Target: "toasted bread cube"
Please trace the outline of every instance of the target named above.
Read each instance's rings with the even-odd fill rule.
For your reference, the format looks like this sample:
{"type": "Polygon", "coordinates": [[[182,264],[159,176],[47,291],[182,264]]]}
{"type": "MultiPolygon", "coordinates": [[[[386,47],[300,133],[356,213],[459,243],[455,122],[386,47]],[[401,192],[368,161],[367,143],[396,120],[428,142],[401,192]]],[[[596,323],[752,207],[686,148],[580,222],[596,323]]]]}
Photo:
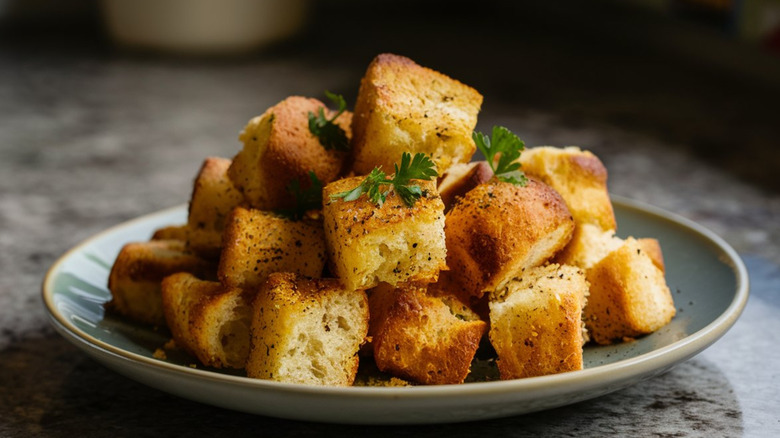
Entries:
{"type": "Polygon", "coordinates": [[[130,243],[124,246],[117,257],[109,275],[108,288],[111,292],[112,299],[108,304],[108,308],[135,321],[152,325],[165,325],[161,294],[161,282],[166,276],[180,272],[189,272],[201,278],[214,278],[214,265],[190,252],[183,241],[175,240],[155,240],[150,242],[130,243]]]}
{"type": "Polygon", "coordinates": [[[603,230],[616,230],[616,224],[613,209],[607,188],[607,170],[598,157],[588,151],[584,151],[577,147],[559,148],[546,146],[531,148],[524,151],[520,158],[523,171],[528,175],[537,177],[561,194],[568,206],[574,219],[577,224],[593,224],[598,226],[603,230]]]}
{"type": "Polygon", "coordinates": [[[574,223],[565,202],[557,192],[537,179],[529,178],[527,186],[519,186],[495,180],[478,186],[459,199],[446,216],[447,264],[456,280],[478,298],[491,291],[498,289],[525,270],[543,264],[568,243],[574,228],[574,223]]]}
{"type": "Polygon", "coordinates": [[[272,272],[292,272],[314,277],[321,277],[325,262],[326,252],[324,232],[320,223],[313,221],[293,221],[270,212],[236,207],[228,218],[224,231],[222,252],[218,270],[218,277],[223,284],[233,287],[248,289],[259,287],[272,272]]]}
{"type": "Polygon", "coordinates": [[[479,161],[475,162],[454,164],[443,174],[439,180],[437,189],[445,206],[445,214],[452,207],[457,197],[462,197],[469,191],[481,184],[486,183],[493,177],[493,172],[489,165],[486,161],[479,161]]]}
{"type": "Polygon", "coordinates": [[[337,279],[312,279],[289,273],[273,273],[263,285],[253,304],[253,317],[251,325],[251,350],[246,369],[249,377],[293,383],[348,386],[353,383],[358,367],[358,351],[366,336],[368,328],[369,308],[365,292],[344,288],[337,279]]]}
{"type": "Polygon", "coordinates": [[[502,379],[513,379],[559,373],[583,369],[583,334],[582,311],[588,292],[588,284],[581,268],[553,264],[527,270],[522,276],[507,283],[504,288],[491,295],[490,308],[490,327],[489,338],[497,353],[497,365],[502,379]]]}
{"type": "Polygon", "coordinates": [[[202,280],[189,273],[181,272],[163,278],[161,285],[161,293],[164,316],[168,327],[177,346],[192,355],[196,355],[196,341],[191,332],[191,317],[192,311],[204,297],[218,294],[223,290],[220,283],[213,281],[202,280]]]}
{"type": "Polygon", "coordinates": [[[188,244],[193,251],[206,257],[214,258],[220,256],[222,234],[227,217],[236,206],[243,202],[243,195],[234,186],[227,176],[227,170],[231,163],[229,159],[209,157],[204,162],[195,180],[189,207],[188,224],[189,231],[188,244]]]}
{"type": "Polygon", "coordinates": [[[371,318],[369,327],[372,340],[375,363],[380,370],[401,378],[424,384],[449,384],[462,383],[468,375],[473,358],[487,325],[463,303],[456,304],[457,298],[451,297],[449,306],[442,298],[427,295],[424,288],[408,286],[397,289],[385,283],[371,291],[369,301],[371,318]]]}
{"type": "MultiPolygon", "coordinates": [[[[243,194],[252,207],[263,210],[289,209],[295,206],[295,199],[287,189],[295,179],[303,190],[311,186],[309,172],[313,172],[324,185],[333,180],[341,173],[348,152],[334,149],[326,150],[317,138],[309,130],[308,114],[324,109],[328,120],[334,115],[320,100],[293,96],[270,108],[262,115],[251,119],[239,137],[244,147],[234,158],[227,174],[233,183],[243,194]]],[[[351,137],[351,113],[345,112],[336,119],[335,123],[346,131],[347,137],[351,137]]]]}
{"type": "Polygon", "coordinates": [[[150,240],[172,240],[187,241],[188,232],[188,228],[186,224],[184,225],[180,225],[168,226],[155,230],[150,240]]]}
{"type": "Polygon", "coordinates": [[[372,61],[362,79],[356,103],[352,125],[353,135],[352,147],[353,169],[357,174],[367,174],[376,166],[390,174],[403,152],[424,153],[432,158],[440,174],[444,173],[452,164],[468,162],[476,149],[472,136],[483,97],[474,89],[431,69],[423,67],[404,57],[390,54],[381,54],[372,61]]]}
{"type": "Polygon", "coordinates": [[[178,273],[165,278],[162,283],[162,295],[164,312],[168,326],[177,345],[185,351],[197,357],[204,365],[219,368],[223,367],[240,369],[244,368],[249,352],[249,328],[251,317],[251,294],[237,288],[226,287],[217,282],[201,280],[188,273],[178,273]]]}
{"type": "Polygon", "coordinates": [[[190,312],[190,331],[194,344],[194,353],[203,364],[209,366],[217,368],[226,368],[243,369],[249,356],[250,342],[251,306],[254,293],[237,288],[222,286],[220,293],[203,296],[190,312]]]}
{"type": "Polygon", "coordinates": [[[410,208],[396,193],[391,192],[381,207],[373,204],[365,195],[351,202],[340,199],[330,199],[331,195],[354,189],[364,180],[360,176],[336,181],[324,187],[324,204],[323,215],[331,271],[350,289],[366,289],[374,287],[383,281],[393,285],[408,281],[415,281],[425,283],[435,282],[441,269],[445,269],[446,252],[444,230],[444,207],[436,191],[434,181],[414,181],[422,188],[423,196],[410,208]]]}
{"type": "Polygon", "coordinates": [[[593,340],[600,344],[609,344],[615,341],[650,333],[669,323],[676,313],[671,293],[666,283],[663,271],[656,266],[650,256],[636,239],[628,237],[622,246],[608,255],[587,271],[587,278],[591,285],[589,300],[584,312],[586,325],[593,340]]]}

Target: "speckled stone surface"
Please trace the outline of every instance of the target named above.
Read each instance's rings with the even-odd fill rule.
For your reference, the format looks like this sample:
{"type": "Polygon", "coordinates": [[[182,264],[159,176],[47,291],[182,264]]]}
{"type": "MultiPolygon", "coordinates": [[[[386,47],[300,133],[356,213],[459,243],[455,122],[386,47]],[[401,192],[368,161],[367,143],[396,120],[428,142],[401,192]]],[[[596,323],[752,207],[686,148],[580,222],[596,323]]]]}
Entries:
{"type": "MultiPolygon", "coordinates": [[[[27,32],[0,41],[0,436],[273,436],[277,435],[468,436],[774,436],[780,435],[780,202],[778,186],[780,76],[754,74],[779,68],[777,59],[744,55],[756,65],[722,65],[663,44],[677,34],[681,41],[699,29],[629,10],[524,9],[504,6],[474,15],[451,10],[434,23],[391,9],[381,21],[366,26],[367,14],[336,7],[317,16],[308,34],[269,52],[234,60],[169,59],[120,53],[84,34],[27,32]],[[670,210],[711,228],[737,249],[750,269],[751,297],[741,319],[721,340],[704,352],[656,378],[591,401],[535,414],[477,423],[414,427],[355,427],[295,422],[235,413],[179,399],[124,378],[97,364],[57,335],[49,325],[40,296],[40,284],[48,266],[73,245],[104,229],[137,216],[187,201],[195,173],[205,155],[232,157],[239,148],[237,136],[245,121],[290,94],[320,96],[325,88],[354,98],[360,76],[371,57],[379,51],[395,51],[443,71],[479,89],[486,96],[478,128],[502,124],[517,132],[529,145],[579,145],[598,154],[610,171],[610,191],[670,210]],[[347,15],[356,28],[334,30],[327,19],[347,15]],[[488,26],[496,13],[508,24],[516,18],[523,26],[488,26]],[[466,33],[466,24],[489,31],[466,33]]],[[[734,53],[734,43],[704,31],[699,43],[710,52],[734,53]]]]}

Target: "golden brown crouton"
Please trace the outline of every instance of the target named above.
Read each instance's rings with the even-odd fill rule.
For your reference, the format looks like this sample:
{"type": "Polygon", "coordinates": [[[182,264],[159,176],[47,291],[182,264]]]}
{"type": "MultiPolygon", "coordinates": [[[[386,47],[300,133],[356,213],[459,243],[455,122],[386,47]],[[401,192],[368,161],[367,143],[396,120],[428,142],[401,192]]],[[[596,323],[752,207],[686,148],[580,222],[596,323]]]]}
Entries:
{"type": "Polygon", "coordinates": [[[108,304],[108,308],[133,320],[152,325],[165,325],[165,320],[162,306],[161,291],[161,282],[166,276],[179,272],[189,272],[201,278],[214,278],[215,268],[213,264],[191,253],[186,247],[184,242],[176,240],[155,240],[150,242],[130,243],[124,246],[117,257],[109,276],[108,286],[113,298],[108,304]]]}
{"type": "Polygon", "coordinates": [[[189,207],[188,224],[189,229],[188,244],[193,251],[205,257],[215,258],[220,255],[222,234],[227,216],[231,213],[232,209],[243,202],[243,196],[233,185],[227,176],[227,170],[232,162],[227,159],[210,157],[205,160],[195,180],[189,207]]]}
{"type": "Polygon", "coordinates": [[[250,347],[251,304],[255,293],[236,288],[222,286],[219,293],[206,296],[200,299],[192,309],[190,315],[190,332],[194,341],[194,353],[204,365],[220,368],[228,368],[243,369],[248,358],[250,347]]]}
{"type": "Polygon", "coordinates": [[[176,344],[185,351],[197,357],[204,365],[219,368],[227,367],[239,369],[244,368],[249,352],[249,326],[251,318],[250,304],[252,299],[249,294],[237,288],[226,287],[217,282],[200,280],[188,273],[179,273],[165,278],[162,283],[162,298],[165,317],[176,344]]]}
{"type": "MultiPolygon", "coordinates": [[[[253,118],[244,129],[239,138],[243,143],[243,148],[234,159],[228,171],[228,176],[236,187],[242,192],[251,206],[263,210],[289,209],[295,206],[295,198],[287,189],[295,179],[303,190],[311,186],[309,172],[314,172],[319,180],[325,184],[335,179],[341,172],[348,152],[334,149],[326,150],[317,138],[309,131],[308,112],[317,113],[325,105],[316,99],[293,96],[268,109],[263,115],[253,118]]],[[[351,113],[345,112],[336,119],[335,123],[345,130],[347,137],[351,137],[351,113]]],[[[335,114],[326,109],[325,114],[329,119],[335,114]]]]}
{"type": "Polygon", "coordinates": [[[462,303],[456,304],[457,299],[450,295],[450,306],[441,298],[426,295],[424,288],[409,286],[396,289],[385,283],[371,291],[369,301],[371,318],[369,327],[372,340],[375,363],[380,370],[402,378],[425,384],[447,384],[462,383],[468,374],[475,353],[487,325],[482,321],[462,303]]]}
{"type": "Polygon", "coordinates": [[[368,304],[365,292],[346,289],[335,279],[311,279],[288,273],[274,273],[267,278],[253,304],[253,318],[251,326],[251,350],[246,369],[248,377],[295,383],[348,386],[353,383],[358,366],[358,349],[365,339],[368,328],[368,304]]]}
{"type": "Polygon", "coordinates": [[[449,211],[455,201],[456,197],[462,197],[469,191],[479,185],[488,182],[493,176],[493,172],[489,165],[486,161],[478,161],[476,162],[455,164],[449,168],[439,180],[437,189],[445,206],[445,212],[449,211]]]}
{"type": "Polygon", "coordinates": [[[187,225],[176,225],[174,226],[168,226],[155,230],[150,240],[172,240],[187,241],[188,229],[187,225]]]}
{"type": "Polygon", "coordinates": [[[352,148],[353,170],[358,174],[368,174],[376,165],[390,174],[403,152],[417,153],[421,152],[429,155],[436,165],[440,175],[453,164],[468,162],[476,149],[472,135],[483,98],[476,90],[433,70],[423,67],[404,57],[390,54],[381,54],[371,62],[361,82],[352,124],[353,134],[352,148]]]}
{"type": "Polygon", "coordinates": [[[264,211],[238,207],[233,210],[226,223],[223,239],[223,248],[218,270],[218,278],[225,285],[247,289],[259,287],[272,272],[294,272],[313,277],[321,277],[325,262],[326,252],[324,232],[321,223],[313,221],[295,221],[264,211]]]}
{"type": "Polygon", "coordinates": [[[350,289],[366,289],[374,287],[383,281],[395,285],[409,280],[426,283],[436,281],[440,270],[445,269],[446,250],[445,246],[443,205],[436,191],[434,181],[415,181],[422,189],[423,195],[412,207],[408,207],[398,195],[391,191],[381,207],[373,204],[365,195],[351,202],[340,199],[330,199],[331,195],[353,189],[364,180],[360,176],[333,182],[325,187],[323,216],[328,248],[331,271],[350,289]]]}
{"type": "Polygon", "coordinates": [[[527,186],[518,186],[495,180],[477,187],[458,200],[446,216],[447,264],[456,280],[477,297],[499,288],[523,271],[542,264],[567,244],[575,226],[567,207],[560,195],[547,185],[530,177],[527,186]]]}
{"type": "Polygon", "coordinates": [[[491,324],[489,338],[498,355],[497,364],[502,379],[513,379],[551,374],[582,369],[583,365],[582,347],[584,343],[582,325],[582,311],[588,290],[588,285],[582,270],[575,267],[553,264],[526,270],[521,277],[512,280],[490,297],[490,318],[491,324]]]}
{"type": "Polygon", "coordinates": [[[616,225],[613,209],[607,188],[607,170],[599,159],[589,151],[583,151],[576,147],[557,148],[553,147],[536,147],[525,150],[520,157],[520,162],[523,170],[527,175],[537,177],[557,191],[564,199],[577,225],[586,224],[595,224],[603,230],[616,230],[616,225]]]}
{"type": "Polygon", "coordinates": [[[196,341],[191,332],[191,317],[192,309],[205,297],[218,294],[223,290],[219,282],[201,280],[189,273],[182,272],[165,277],[161,284],[161,293],[163,309],[167,325],[177,346],[190,354],[195,355],[197,350],[196,341]]]}
{"type": "Polygon", "coordinates": [[[665,280],[663,271],[656,266],[650,256],[634,238],[628,238],[619,248],[608,255],[587,271],[587,278],[591,285],[589,300],[584,312],[586,325],[593,340],[601,344],[608,344],[627,337],[633,337],[652,332],[667,324],[673,317],[676,312],[671,294],[665,280]]]}

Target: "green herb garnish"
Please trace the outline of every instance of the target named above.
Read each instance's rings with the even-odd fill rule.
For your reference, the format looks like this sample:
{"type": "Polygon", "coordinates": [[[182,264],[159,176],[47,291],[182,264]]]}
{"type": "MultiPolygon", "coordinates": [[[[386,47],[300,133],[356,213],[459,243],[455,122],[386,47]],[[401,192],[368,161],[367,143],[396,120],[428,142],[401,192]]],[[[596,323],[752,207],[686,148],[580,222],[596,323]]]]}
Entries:
{"type": "Polygon", "coordinates": [[[501,126],[494,126],[490,138],[486,135],[475,131],[472,136],[478,148],[484,155],[493,171],[495,177],[501,181],[523,186],[527,185],[527,179],[520,169],[521,165],[516,160],[520,157],[521,153],[524,148],[524,142],[506,128],[501,126]],[[495,160],[496,155],[499,155],[498,161],[495,160]]]}
{"type": "Polygon", "coordinates": [[[320,142],[326,150],[347,150],[349,145],[346,133],[341,127],[334,122],[346,109],[346,102],[343,96],[325,91],[326,96],[338,107],[337,113],[330,119],[325,118],[325,108],[319,108],[317,116],[312,112],[308,112],[308,123],[310,132],[319,139],[320,142]]]}
{"type": "Polygon", "coordinates": [[[435,165],[429,157],[422,153],[416,153],[413,158],[409,152],[403,152],[400,166],[395,163],[395,173],[392,178],[387,179],[386,173],[375,167],[361,184],[351,190],[331,195],[331,199],[342,199],[346,201],[354,201],[365,193],[371,201],[381,207],[385,201],[391,187],[397,193],[408,207],[412,207],[422,195],[422,190],[419,185],[411,184],[411,180],[415,179],[422,180],[428,180],[438,176],[435,165]],[[391,186],[384,190],[386,186],[391,186]]]}
{"type": "Polygon", "coordinates": [[[323,185],[314,172],[310,171],[308,174],[311,183],[309,187],[305,189],[301,189],[301,185],[298,179],[294,179],[286,188],[288,192],[294,196],[295,200],[295,207],[291,209],[277,210],[277,213],[293,220],[301,220],[308,211],[322,208],[322,193],[323,185]]]}

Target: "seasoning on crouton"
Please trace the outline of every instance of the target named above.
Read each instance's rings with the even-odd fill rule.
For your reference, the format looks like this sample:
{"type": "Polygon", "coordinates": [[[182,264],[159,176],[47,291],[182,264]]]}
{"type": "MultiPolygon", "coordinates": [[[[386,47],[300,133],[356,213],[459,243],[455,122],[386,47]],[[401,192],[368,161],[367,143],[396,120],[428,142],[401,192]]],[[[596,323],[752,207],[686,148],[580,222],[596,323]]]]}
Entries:
{"type": "Polygon", "coordinates": [[[165,278],[162,283],[162,298],[166,321],[176,343],[182,349],[195,356],[205,365],[217,368],[244,368],[249,352],[249,326],[251,318],[251,294],[237,288],[226,287],[217,282],[200,280],[188,273],[179,273],[165,278]]]}
{"type": "Polygon", "coordinates": [[[186,242],[188,234],[188,228],[186,224],[184,225],[175,225],[163,227],[155,230],[150,240],[177,240],[186,242]]]}
{"type": "MultiPolygon", "coordinates": [[[[308,113],[317,113],[326,106],[316,99],[293,96],[268,109],[264,114],[249,121],[239,138],[243,143],[243,148],[234,158],[228,172],[229,178],[242,193],[252,207],[263,210],[289,209],[295,206],[295,199],[287,188],[296,179],[303,190],[312,184],[308,173],[312,171],[323,184],[333,181],[341,172],[348,151],[333,149],[327,150],[309,130],[308,113]]],[[[345,111],[334,122],[346,131],[347,137],[351,137],[351,113],[345,111]]],[[[334,114],[325,108],[325,113],[329,118],[334,114]]]]}
{"type": "Polygon", "coordinates": [[[523,271],[542,264],[568,243],[574,228],[574,222],[564,201],[556,191],[538,180],[529,177],[527,186],[519,186],[494,180],[476,187],[458,200],[446,217],[447,264],[456,280],[478,298],[488,292],[496,290],[523,271]]]}
{"type": "Polygon", "coordinates": [[[204,162],[195,180],[189,207],[188,224],[189,229],[188,244],[193,251],[205,257],[215,258],[220,255],[222,233],[226,219],[234,207],[238,206],[243,200],[243,196],[233,185],[227,176],[227,171],[231,163],[229,159],[209,157],[204,162]]]}
{"type": "Polygon", "coordinates": [[[273,273],[264,283],[253,304],[253,317],[251,325],[251,349],[246,368],[248,377],[295,383],[348,386],[353,383],[358,367],[358,351],[368,331],[369,306],[365,292],[344,288],[337,279],[312,279],[289,273],[273,273]]]}
{"type": "Polygon", "coordinates": [[[107,304],[107,308],[133,320],[150,325],[165,325],[161,294],[161,282],[166,276],[179,272],[189,272],[201,278],[214,278],[215,270],[214,265],[190,252],[183,241],[175,240],[156,240],[148,242],[130,243],[123,247],[113,265],[109,276],[108,287],[112,295],[112,300],[107,304]]]}
{"type": "Polygon", "coordinates": [[[492,294],[490,300],[490,318],[491,324],[489,338],[497,353],[497,365],[502,379],[512,379],[552,374],[583,369],[583,334],[582,311],[588,291],[588,285],[583,271],[575,267],[552,264],[527,270],[521,276],[510,281],[501,289],[492,294]]]}
{"type": "Polygon", "coordinates": [[[389,54],[380,54],[372,61],[362,79],[354,111],[352,148],[353,170],[358,174],[368,174],[375,166],[391,173],[402,152],[424,153],[432,158],[440,175],[453,164],[468,162],[476,149],[472,136],[483,97],[474,89],[431,69],[423,67],[405,57],[389,54]]]}
{"type": "Polygon", "coordinates": [[[366,289],[374,287],[383,281],[393,285],[408,281],[427,283],[435,282],[441,269],[446,269],[446,252],[444,230],[444,207],[436,190],[434,181],[414,181],[420,186],[422,195],[411,207],[407,206],[398,194],[391,190],[382,206],[377,206],[364,195],[353,201],[329,198],[333,195],[354,189],[364,180],[360,176],[336,181],[324,187],[323,196],[324,201],[323,216],[331,271],[350,289],[366,289]]]}
{"type": "Polygon", "coordinates": [[[438,190],[445,206],[445,212],[448,212],[454,203],[456,198],[464,196],[467,192],[479,185],[488,182],[493,176],[493,172],[489,165],[486,161],[477,161],[477,162],[453,164],[438,181],[438,190]]]}
{"type": "Polygon", "coordinates": [[[591,285],[589,300],[584,312],[586,325],[593,340],[600,344],[609,344],[623,339],[653,332],[670,322],[676,312],[671,294],[664,277],[664,272],[659,268],[637,240],[629,237],[618,249],[612,252],[587,271],[587,278],[591,285]]]}
{"type": "Polygon", "coordinates": [[[616,230],[616,224],[613,209],[607,188],[607,170],[597,156],[588,151],[583,151],[577,147],[559,148],[546,146],[526,149],[520,157],[520,161],[523,170],[527,175],[537,177],[557,191],[564,199],[577,225],[586,224],[595,224],[603,230],[616,230]]]}
{"type": "Polygon", "coordinates": [[[259,287],[272,272],[292,272],[314,277],[321,277],[325,262],[326,252],[324,232],[321,223],[314,221],[295,221],[279,216],[274,213],[240,207],[236,207],[228,218],[225,227],[223,238],[223,247],[218,270],[218,277],[223,284],[246,289],[259,287]]]}
{"type": "Polygon", "coordinates": [[[375,363],[380,370],[402,378],[425,384],[447,384],[462,383],[468,375],[473,358],[487,325],[463,303],[455,304],[457,299],[451,296],[448,304],[441,298],[426,295],[424,287],[407,286],[397,289],[385,283],[371,291],[369,301],[371,318],[369,327],[372,340],[375,363]]]}

